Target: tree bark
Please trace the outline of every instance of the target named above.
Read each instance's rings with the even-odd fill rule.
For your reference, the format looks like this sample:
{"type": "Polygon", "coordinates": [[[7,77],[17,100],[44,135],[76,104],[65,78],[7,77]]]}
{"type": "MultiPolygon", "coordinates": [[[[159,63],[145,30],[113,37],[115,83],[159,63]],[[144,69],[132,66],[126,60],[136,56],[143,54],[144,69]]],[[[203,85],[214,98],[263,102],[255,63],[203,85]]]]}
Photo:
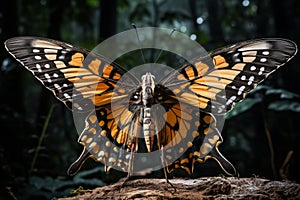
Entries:
{"type": "Polygon", "coordinates": [[[221,24],[219,23],[223,20],[220,19],[221,17],[220,11],[221,13],[220,7],[221,9],[220,1],[216,0],[207,0],[206,3],[207,3],[209,16],[208,17],[208,22],[210,34],[211,42],[213,44],[223,43],[224,41],[224,36],[221,24]]]}
{"type": "Polygon", "coordinates": [[[115,34],[116,33],[117,15],[117,5],[118,1],[116,0],[112,0],[106,1],[108,0],[104,0],[100,1],[100,36],[100,41],[101,41],[115,34]]]}

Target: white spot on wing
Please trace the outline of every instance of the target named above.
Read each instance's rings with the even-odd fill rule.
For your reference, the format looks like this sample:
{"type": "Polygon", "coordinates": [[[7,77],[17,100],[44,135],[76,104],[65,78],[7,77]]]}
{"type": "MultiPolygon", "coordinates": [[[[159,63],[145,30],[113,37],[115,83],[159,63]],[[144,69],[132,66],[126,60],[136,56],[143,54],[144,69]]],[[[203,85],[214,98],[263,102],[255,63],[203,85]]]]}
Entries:
{"type": "Polygon", "coordinates": [[[60,55],[58,59],[62,60],[66,58],[65,57],[64,55],[60,55]]]}
{"type": "Polygon", "coordinates": [[[249,78],[248,85],[251,85],[254,80],[254,78],[256,77],[252,76],[249,78]]]}
{"type": "Polygon", "coordinates": [[[48,63],[43,66],[46,68],[50,68],[50,63],[49,65],[48,63]]]}
{"type": "Polygon", "coordinates": [[[266,58],[262,58],[261,57],[260,62],[266,62],[268,60],[266,58]]]}
{"type": "Polygon", "coordinates": [[[41,60],[42,59],[41,56],[35,56],[34,58],[37,60],[41,60]]]}
{"type": "Polygon", "coordinates": [[[39,53],[41,51],[38,49],[33,49],[33,53],[39,53]]]}
{"type": "Polygon", "coordinates": [[[261,67],[259,73],[258,71],[258,75],[262,75],[265,69],[265,67],[261,67]]]}
{"type": "Polygon", "coordinates": [[[252,71],[256,70],[256,67],[255,66],[251,66],[250,69],[252,71]]]}
{"type": "Polygon", "coordinates": [[[64,92],[64,97],[70,99],[71,97],[69,94],[65,93],[64,92]]]}
{"type": "Polygon", "coordinates": [[[243,92],[245,88],[245,86],[242,86],[239,88],[238,95],[241,95],[243,92]]]}
{"type": "Polygon", "coordinates": [[[36,64],[36,69],[37,67],[38,72],[42,72],[42,70],[40,64],[36,64]]]}
{"type": "Polygon", "coordinates": [[[46,74],[44,75],[47,81],[50,83],[52,82],[50,78],[50,75],[48,73],[44,73],[46,74]]]}
{"type": "Polygon", "coordinates": [[[61,88],[56,82],[54,85],[55,88],[60,89],[61,88]]]}
{"type": "Polygon", "coordinates": [[[268,51],[263,51],[262,54],[265,55],[269,55],[270,52],[268,51]]]}
{"type": "Polygon", "coordinates": [[[229,104],[233,103],[236,98],[236,96],[232,96],[227,100],[226,105],[231,105],[229,104]]]}

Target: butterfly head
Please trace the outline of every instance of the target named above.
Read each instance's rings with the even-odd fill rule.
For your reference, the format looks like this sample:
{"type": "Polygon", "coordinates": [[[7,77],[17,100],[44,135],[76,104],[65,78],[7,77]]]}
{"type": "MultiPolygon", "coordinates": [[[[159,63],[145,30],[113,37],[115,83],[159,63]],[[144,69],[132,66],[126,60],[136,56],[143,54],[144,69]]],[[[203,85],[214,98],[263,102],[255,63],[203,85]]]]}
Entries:
{"type": "Polygon", "coordinates": [[[142,81],[142,97],[144,106],[148,106],[149,108],[153,102],[154,93],[155,85],[155,81],[154,83],[155,76],[148,72],[146,74],[141,77],[142,81]]]}

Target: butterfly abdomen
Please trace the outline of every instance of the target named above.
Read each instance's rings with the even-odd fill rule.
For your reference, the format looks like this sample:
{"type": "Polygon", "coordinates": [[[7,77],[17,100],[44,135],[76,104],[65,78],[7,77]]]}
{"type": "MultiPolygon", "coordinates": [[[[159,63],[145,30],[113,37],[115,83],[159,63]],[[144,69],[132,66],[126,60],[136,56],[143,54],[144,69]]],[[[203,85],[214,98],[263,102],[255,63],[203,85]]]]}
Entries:
{"type": "Polygon", "coordinates": [[[153,120],[152,122],[151,109],[147,107],[143,109],[143,129],[144,137],[146,145],[148,152],[151,152],[152,150],[154,139],[155,130],[153,120]]]}

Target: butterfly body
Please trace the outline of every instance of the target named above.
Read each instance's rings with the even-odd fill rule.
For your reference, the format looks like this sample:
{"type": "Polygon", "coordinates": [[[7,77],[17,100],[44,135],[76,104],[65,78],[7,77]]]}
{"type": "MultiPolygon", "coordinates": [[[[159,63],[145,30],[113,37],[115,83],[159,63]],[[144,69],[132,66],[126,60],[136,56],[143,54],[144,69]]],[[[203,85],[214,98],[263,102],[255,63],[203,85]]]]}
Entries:
{"type": "MultiPolygon", "coordinates": [[[[188,174],[192,173],[196,162],[202,163],[207,159],[212,158],[216,160],[227,174],[236,174],[235,170],[231,163],[219,152],[218,147],[223,141],[217,124],[219,115],[223,115],[233,108],[235,104],[244,99],[247,94],[269,75],[292,58],[297,53],[297,47],[293,42],[285,39],[262,39],[246,41],[215,50],[204,56],[200,56],[182,65],[168,74],[165,78],[157,81],[151,70],[139,79],[117,64],[109,61],[104,57],[84,49],[58,41],[45,38],[33,37],[18,37],[9,39],[5,43],[6,49],[55,95],[58,99],[75,112],[87,112],[86,126],[80,135],[78,142],[83,145],[83,151],[79,158],[71,165],[68,173],[72,175],[78,171],[87,158],[91,158],[103,162],[108,168],[115,167],[128,173],[132,170],[133,160],[138,160],[139,153],[152,153],[159,152],[163,159],[158,161],[170,172],[177,168],[183,168],[188,174]]],[[[155,162],[153,158],[149,156],[147,166],[155,162]]]]}

